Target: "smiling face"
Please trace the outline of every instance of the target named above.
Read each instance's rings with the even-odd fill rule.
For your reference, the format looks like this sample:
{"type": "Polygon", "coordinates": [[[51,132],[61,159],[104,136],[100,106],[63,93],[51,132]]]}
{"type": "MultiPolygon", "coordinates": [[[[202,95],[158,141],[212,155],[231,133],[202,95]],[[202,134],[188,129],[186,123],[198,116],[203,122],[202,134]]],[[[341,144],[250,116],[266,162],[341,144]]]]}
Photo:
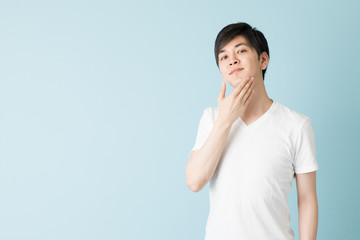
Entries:
{"type": "Polygon", "coordinates": [[[227,43],[220,51],[218,57],[219,68],[222,76],[223,80],[229,84],[234,88],[241,82],[248,77],[252,77],[253,75],[255,81],[258,81],[258,79],[263,79],[262,74],[262,70],[266,69],[269,61],[268,55],[264,51],[259,58],[255,49],[251,47],[247,41],[243,36],[239,35],[227,43]]]}

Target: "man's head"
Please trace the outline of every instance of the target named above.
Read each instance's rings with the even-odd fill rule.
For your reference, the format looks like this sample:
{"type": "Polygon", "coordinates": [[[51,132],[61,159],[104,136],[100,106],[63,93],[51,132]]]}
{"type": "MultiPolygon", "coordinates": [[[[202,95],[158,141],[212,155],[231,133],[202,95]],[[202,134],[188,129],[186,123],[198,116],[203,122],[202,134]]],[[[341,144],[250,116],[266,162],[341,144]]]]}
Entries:
{"type": "Polygon", "coordinates": [[[214,51],[217,64],[225,81],[226,81],[232,85],[237,85],[235,82],[243,79],[249,76],[261,77],[264,80],[266,70],[269,60],[269,50],[267,41],[262,33],[249,25],[249,24],[240,22],[238,23],[231,24],[223,28],[218,34],[215,43],[215,47],[214,51]],[[255,76],[259,74],[260,72],[260,76],[255,76]]]}

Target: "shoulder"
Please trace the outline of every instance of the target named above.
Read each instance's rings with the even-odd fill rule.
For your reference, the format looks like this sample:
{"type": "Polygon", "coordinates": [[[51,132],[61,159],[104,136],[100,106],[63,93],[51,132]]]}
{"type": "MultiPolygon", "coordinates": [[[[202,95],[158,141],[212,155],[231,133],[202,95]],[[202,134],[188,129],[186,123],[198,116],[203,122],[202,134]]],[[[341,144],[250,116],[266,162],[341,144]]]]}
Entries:
{"type": "Polygon", "coordinates": [[[302,127],[302,126],[306,121],[310,121],[310,117],[287,106],[278,102],[277,103],[277,107],[275,111],[277,116],[278,116],[284,120],[280,122],[282,122],[298,129],[302,127]]]}
{"type": "Polygon", "coordinates": [[[308,137],[313,137],[313,131],[310,118],[309,116],[305,114],[295,110],[283,104],[278,103],[277,107],[274,112],[277,112],[274,116],[274,125],[280,134],[285,137],[285,140],[289,143],[291,147],[291,152],[294,159],[296,154],[299,150],[299,144],[301,144],[301,140],[303,140],[308,137]]]}
{"type": "Polygon", "coordinates": [[[214,123],[217,117],[218,113],[218,107],[206,107],[203,112],[203,117],[207,119],[211,122],[214,123]]]}

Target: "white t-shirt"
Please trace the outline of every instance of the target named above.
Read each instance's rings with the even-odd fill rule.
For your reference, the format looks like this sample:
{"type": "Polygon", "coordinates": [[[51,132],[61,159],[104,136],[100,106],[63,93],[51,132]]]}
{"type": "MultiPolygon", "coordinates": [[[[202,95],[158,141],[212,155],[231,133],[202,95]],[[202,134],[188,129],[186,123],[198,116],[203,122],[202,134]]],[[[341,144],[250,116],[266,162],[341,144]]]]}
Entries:
{"type": "MultiPolygon", "coordinates": [[[[316,160],[315,139],[310,118],[287,107],[274,100],[271,107],[257,120],[247,126],[240,116],[232,125],[217,167],[210,181],[209,195],[210,205],[210,210],[207,222],[205,240],[224,240],[278,239],[294,240],[294,233],[290,226],[290,216],[288,202],[288,194],[295,178],[294,173],[299,174],[318,170],[319,166],[316,160]]],[[[213,128],[218,112],[217,107],[208,107],[204,111],[200,121],[196,141],[192,150],[201,148],[213,128]]]]}

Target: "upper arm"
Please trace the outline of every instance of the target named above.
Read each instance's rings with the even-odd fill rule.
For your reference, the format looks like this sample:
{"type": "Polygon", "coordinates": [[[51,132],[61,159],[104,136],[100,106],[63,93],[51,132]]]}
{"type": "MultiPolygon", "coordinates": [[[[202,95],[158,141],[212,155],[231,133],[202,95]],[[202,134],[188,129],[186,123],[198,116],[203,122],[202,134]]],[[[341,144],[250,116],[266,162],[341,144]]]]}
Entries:
{"type": "Polygon", "coordinates": [[[317,200],[316,187],[316,170],[311,172],[299,174],[296,174],[296,180],[297,192],[298,202],[307,201],[317,200]]]}

